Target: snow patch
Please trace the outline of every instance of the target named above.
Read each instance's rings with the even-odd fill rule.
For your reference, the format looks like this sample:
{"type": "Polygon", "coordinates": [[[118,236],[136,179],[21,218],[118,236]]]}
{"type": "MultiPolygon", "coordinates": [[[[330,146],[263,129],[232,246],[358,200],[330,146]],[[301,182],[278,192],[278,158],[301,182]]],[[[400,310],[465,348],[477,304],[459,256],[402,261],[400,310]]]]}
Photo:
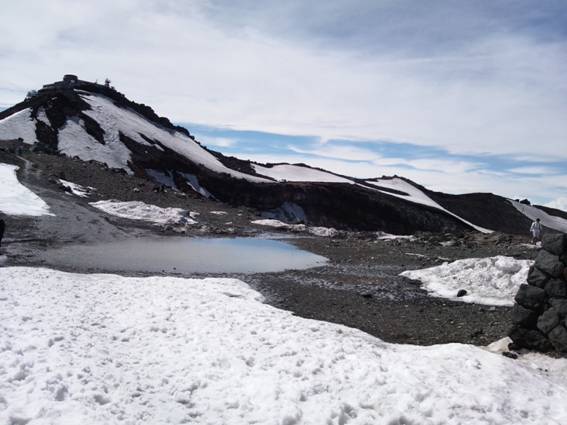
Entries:
{"type": "MultiPolygon", "coordinates": [[[[454,344],[425,347],[388,344],[363,332],[334,324],[305,319],[261,303],[261,296],[242,282],[234,279],[184,279],[168,277],[128,277],[98,274],[81,275],[37,268],[11,267],[0,269],[0,366],[0,423],[57,424],[247,424],[422,424],[526,424],[567,423],[567,379],[555,379],[540,368],[471,346],[454,344]]],[[[532,364],[564,370],[564,364],[542,357],[528,359],[532,364]]]]}
{"type": "Polygon", "coordinates": [[[77,157],[84,161],[89,161],[91,160],[106,164],[109,168],[123,169],[130,174],[133,174],[128,164],[130,160],[130,151],[121,141],[113,139],[105,140],[105,144],[102,144],[87,133],[83,126],[83,121],[79,119],[68,119],[64,126],[58,132],[58,151],[70,157],[77,157]]]}
{"type": "Polygon", "coordinates": [[[529,268],[534,262],[530,260],[520,260],[504,256],[494,256],[496,257],[463,259],[433,267],[419,270],[412,270],[403,272],[399,275],[415,280],[421,281],[424,289],[430,292],[433,296],[471,303],[502,306],[513,306],[514,298],[520,285],[526,282],[529,268]],[[468,294],[462,297],[457,297],[457,292],[462,289],[466,290],[468,294]]]}
{"type": "Polygon", "coordinates": [[[384,240],[388,241],[393,240],[407,240],[412,241],[416,240],[416,237],[412,235],[397,235],[386,233],[387,232],[378,231],[377,233],[376,231],[377,239],[380,240],[384,240]]]}
{"type": "Polygon", "coordinates": [[[0,163],[0,211],[8,215],[29,216],[54,215],[49,212],[49,206],[39,197],[33,192],[19,182],[17,178],[16,172],[19,167],[9,164],[0,163]]]}
{"type": "Polygon", "coordinates": [[[190,218],[186,210],[179,208],[163,208],[155,205],[149,204],[139,201],[129,201],[125,202],[112,200],[103,200],[94,203],[90,203],[90,205],[111,215],[134,220],[140,220],[152,222],[159,225],[172,224],[176,225],[181,224],[195,224],[198,222],[190,218]]]}
{"type": "Polygon", "coordinates": [[[173,178],[171,172],[152,169],[146,169],[146,174],[150,177],[156,182],[162,185],[166,186],[175,190],[178,190],[173,178]]]}
{"type": "Polygon", "coordinates": [[[95,188],[82,186],[78,184],[68,181],[61,179],[59,179],[59,181],[62,185],[70,190],[72,194],[73,194],[80,197],[88,197],[92,192],[97,190],[95,188]]]}
{"type": "Polygon", "coordinates": [[[307,226],[303,224],[290,224],[274,219],[260,219],[251,221],[251,223],[262,226],[271,227],[278,229],[287,230],[295,232],[307,232],[311,234],[316,236],[327,237],[334,237],[338,235],[339,231],[333,228],[322,227],[318,226],[307,226]]]}
{"type": "Polygon", "coordinates": [[[287,164],[274,165],[270,167],[263,166],[256,164],[251,165],[258,174],[273,178],[278,181],[311,182],[331,182],[355,184],[352,180],[332,174],[332,173],[303,166],[287,164]]]}
{"type": "MultiPolygon", "coordinates": [[[[567,234],[567,220],[561,217],[551,215],[544,211],[536,207],[530,205],[526,205],[521,203],[514,200],[509,200],[514,207],[523,214],[531,220],[535,220],[539,218],[544,226],[567,234]]],[[[526,229],[527,234],[529,229],[526,229]]]]}
{"type": "Polygon", "coordinates": [[[428,196],[422,191],[405,180],[398,177],[388,178],[377,179],[370,181],[366,181],[367,184],[374,186],[379,186],[375,189],[383,193],[411,202],[435,208],[440,210],[456,218],[480,232],[485,233],[492,233],[493,231],[476,225],[466,220],[444,208],[428,196]],[[406,193],[407,195],[392,192],[385,190],[380,190],[380,187],[406,193]]]}
{"type": "Polygon", "coordinates": [[[0,140],[14,140],[22,137],[24,143],[31,144],[37,143],[36,132],[36,126],[35,121],[31,116],[31,108],[27,108],[1,120],[0,121],[0,140]]]}

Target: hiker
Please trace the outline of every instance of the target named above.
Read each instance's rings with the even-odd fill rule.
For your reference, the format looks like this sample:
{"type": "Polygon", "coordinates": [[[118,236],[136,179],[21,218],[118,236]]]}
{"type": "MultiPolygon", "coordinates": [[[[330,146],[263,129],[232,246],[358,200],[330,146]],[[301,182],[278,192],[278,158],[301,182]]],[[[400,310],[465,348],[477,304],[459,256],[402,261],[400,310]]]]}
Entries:
{"type": "Polygon", "coordinates": [[[532,234],[532,243],[535,244],[540,241],[541,241],[542,233],[542,226],[538,217],[531,225],[530,230],[531,236],[532,234]]]}
{"type": "Polygon", "coordinates": [[[2,219],[0,219],[0,247],[1,245],[2,239],[4,234],[5,226],[5,221],[2,219]]]}

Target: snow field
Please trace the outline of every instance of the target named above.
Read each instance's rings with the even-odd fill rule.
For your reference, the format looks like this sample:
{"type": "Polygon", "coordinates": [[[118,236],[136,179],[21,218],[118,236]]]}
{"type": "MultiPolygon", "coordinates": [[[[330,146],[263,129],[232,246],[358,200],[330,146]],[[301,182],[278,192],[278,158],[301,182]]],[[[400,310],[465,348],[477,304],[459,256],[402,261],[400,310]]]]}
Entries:
{"type": "Polygon", "coordinates": [[[528,260],[518,260],[511,257],[497,256],[485,258],[474,258],[458,260],[433,267],[419,270],[412,270],[403,272],[399,275],[422,282],[422,287],[434,296],[444,298],[466,302],[490,305],[505,306],[513,306],[515,296],[520,285],[526,282],[529,268],[534,261],[528,260]],[[467,290],[467,295],[457,298],[457,292],[461,289],[467,290]]]}
{"type": "Polygon", "coordinates": [[[198,222],[190,218],[189,214],[186,210],[179,208],[163,208],[155,205],[149,204],[139,201],[129,201],[125,202],[112,200],[104,200],[96,202],[90,203],[90,205],[107,213],[108,214],[128,219],[148,221],[158,225],[173,224],[195,224],[198,222]]]}
{"type": "Polygon", "coordinates": [[[12,140],[22,138],[25,143],[30,144],[37,143],[35,121],[31,116],[31,108],[27,108],[1,120],[0,121],[0,140],[12,140]]]}
{"type": "Polygon", "coordinates": [[[274,165],[270,167],[263,166],[256,164],[251,165],[258,174],[273,178],[277,181],[310,182],[330,182],[354,184],[354,181],[346,178],[335,175],[329,172],[324,171],[298,165],[284,164],[274,165]]]}
{"type": "Polygon", "coordinates": [[[551,215],[544,211],[536,207],[530,205],[526,205],[519,202],[513,200],[509,200],[514,207],[523,214],[531,220],[535,221],[538,217],[544,226],[567,234],[567,220],[561,217],[551,215]]]}
{"type": "Polygon", "coordinates": [[[567,420],[566,383],[555,380],[544,372],[479,348],[457,344],[423,347],[387,344],[360,331],[333,324],[304,319],[261,303],[261,296],[236,279],[185,279],[166,277],[130,278],[113,275],[81,275],[36,268],[10,267],[0,269],[0,423],[37,425],[58,424],[287,424],[421,424],[543,424],[562,424],[567,420]]]}
{"type": "Polygon", "coordinates": [[[39,197],[33,192],[19,182],[17,178],[16,172],[19,167],[9,164],[0,163],[0,211],[8,215],[31,216],[52,215],[49,211],[48,205],[39,197]]]}

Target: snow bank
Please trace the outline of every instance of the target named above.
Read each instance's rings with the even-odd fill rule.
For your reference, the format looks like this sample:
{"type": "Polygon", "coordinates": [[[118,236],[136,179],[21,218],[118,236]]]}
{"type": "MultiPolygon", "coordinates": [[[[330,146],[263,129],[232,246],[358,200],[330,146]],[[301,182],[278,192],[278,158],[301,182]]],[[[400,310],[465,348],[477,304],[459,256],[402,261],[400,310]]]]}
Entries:
{"type": "Polygon", "coordinates": [[[392,178],[385,178],[366,181],[367,184],[378,187],[375,189],[386,194],[406,200],[415,203],[436,208],[456,218],[480,232],[485,233],[492,233],[493,231],[476,225],[466,220],[443,207],[428,196],[422,191],[410,183],[398,177],[392,178]],[[379,190],[380,187],[403,192],[407,194],[407,195],[395,193],[385,190],[379,190]]]}
{"type": "MultiPolygon", "coordinates": [[[[96,120],[105,132],[104,137],[106,145],[121,143],[126,148],[120,140],[120,133],[143,145],[154,146],[158,149],[163,149],[157,144],[148,143],[148,140],[157,141],[166,147],[189,159],[197,164],[201,164],[205,167],[217,173],[226,173],[236,178],[257,182],[268,182],[269,180],[253,176],[233,170],[225,166],[214,156],[192,139],[179,131],[169,131],[153,123],[132,110],[116,106],[113,101],[103,96],[83,92],[81,97],[91,106],[91,110],[84,111],[85,114],[96,120]]],[[[120,157],[123,167],[129,168],[125,158],[120,157]]]]}
{"type": "Polygon", "coordinates": [[[91,187],[87,187],[68,181],[61,179],[59,179],[59,181],[62,185],[70,190],[72,194],[73,194],[80,197],[87,197],[89,196],[91,192],[95,191],[95,189],[91,187]]]}
{"type": "Polygon", "coordinates": [[[319,170],[304,166],[287,164],[274,165],[270,167],[263,166],[256,164],[251,165],[258,174],[273,178],[278,181],[316,182],[330,182],[354,184],[354,181],[325,171],[319,170]]]}
{"type": "MultiPolygon", "coordinates": [[[[536,207],[530,205],[526,205],[519,202],[513,200],[509,200],[515,208],[531,220],[535,220],[539,218],[544,226],[567,234],[567,220],[561,217],[551,215],[544,211],[536,207]]],[[[527,234],[529,229],[526,229],[527,234]]]]}
{"type": "Polygon", "coordinates": [[[16,175],[17,166],[9,164],[0,163],[0,211],[8,215],[31,216],[51,215],[48,206],[43,200],[30,190],[19,182],[16,175]]]}
{"type": "Polygon", "coordinates": [[[112,200],[103,200],[94,203],[90,203],[90,205],[109,214],[124,218],[135,220],[142,220],[152,222],[156,224],[195,224],[198,222],[188,217],[188,212],[180,208],[162,208],[155,205],[149,204],[139,201],[132,201],[124,202],[112,200]]]}
{"type": "Polygon", "coordinates": [[[378,241],[379,240],[407,240],[411,241],[416,240],[416,237],[412,235],[398,235],[390,234],[380,231],[376,232],[378,241]]]}
{"type": "Polygon", "coordinates": [[[0,121],[0,140],[12,140],[22,138],[24,143],[33,144],[37,142],[36,133],[35,134],[36,126],[35,122],[31,116],[31,109],[27,108],[1,120],[0,121]]]}
{"type": "Polygon", "coordinates": [[[10,267],[0,269],[0,423],[17,424],[194,424],[421,424],[517,424],[567,423],[566,382],[553,380],[546,373],[480,348],[457,344],[422,347],[387,344],[360,331],[333,324],[304,319],[261,303],[261,297],[244,283],[233,279],[182,279],[167,277],[131,278],[112,275],[79,275],[43,269],[10,267]]]}
{"type": "Polygon", "coordinates": [[[526,282],[529,268],[533,262],[529,260],[518,260],[510,257],[496,256],[496,257],[464,259],[421,270],[402,271],[401,276],[423,282],[423,288],[435,296],[466,302],[490,305],[512,306],[514,302],[514,297],[520,285],[526,282]],[[467,290],[468,295],[461,297],[457,297],[457,292],[461,289],[467,290]]]}
{"type": "Polygon", "coordinates": [[[297,232],[307,232],[311,234],[316,236],[327,237],[336,237],[339,233],[336,229],[332,228],[323,227],[317,226],[307,226],[303,224],[290,224],[274,219],[260,219],[251,221],[252,224],[258,225],[297,232]]]}

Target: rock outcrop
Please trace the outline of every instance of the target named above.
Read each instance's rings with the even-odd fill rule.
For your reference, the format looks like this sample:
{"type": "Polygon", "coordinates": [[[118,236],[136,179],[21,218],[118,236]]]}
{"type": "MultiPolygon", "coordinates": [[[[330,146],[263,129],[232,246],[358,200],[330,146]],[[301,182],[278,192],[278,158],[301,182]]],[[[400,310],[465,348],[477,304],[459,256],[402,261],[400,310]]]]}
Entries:
{"type": "Polygon", "coordinates": [[[515,298],[516,303],[513,308],[512,314],[513,326],[510,332],[510,336],[513,341],[511,349],[526,348],[541,351],[548,351],[553,350],[567,355],[567,234],[551,234],[544,237],[543,244],[529,273],[526,284],[521,285],[515,298]]]}

